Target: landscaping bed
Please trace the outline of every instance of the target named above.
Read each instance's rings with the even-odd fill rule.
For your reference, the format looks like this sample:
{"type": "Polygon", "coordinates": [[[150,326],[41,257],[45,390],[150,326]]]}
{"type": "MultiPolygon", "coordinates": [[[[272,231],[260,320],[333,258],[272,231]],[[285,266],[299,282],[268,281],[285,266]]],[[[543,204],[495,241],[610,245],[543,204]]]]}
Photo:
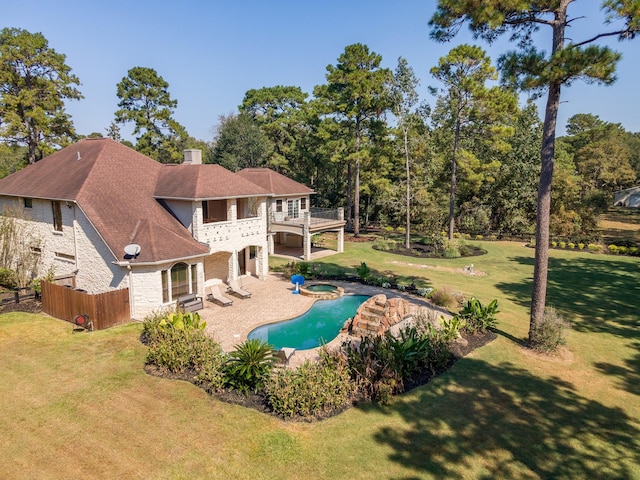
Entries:
{"type": "MultiPolygon", "coordinates": [[[[372,403],[359,395],[354,396],[350,404],[341,406],[334,409],[309,416],[296,415],[285,417],[274,412],[264,391],[256,393],[250,391],[245,394],[233,389],[222,389],[214,391],[204,388],[202,383],[197,380],[198,373],[192,369],[188,369],[180,373],[173,373],[156,365],[147,363],[144,368],[148,374],[164,378],[188,381],[206,390],[215,398],[226,403],[245,407],[289,421],[310,422],[318,421],[335,416],[352,407],[364,403],[372,403]]],[[[404,383],[404,393],[426,384],[439,375],[445,372],[459,360],[475,350],[489,343],[497,338],[497,334],[489,329],[478,333],[460,332],[460,337],[449,344],[449,355],[448,360],[443,367],[435,371],[425,370],[415,375],[404,383]]]]}
{"type": "Polygon", "coordinates": [[[418,258],[443,258],[470,257],[483,255],[488,252],[477,245],[460,245],[457,250],[459,254],[454,254],[448,257],[447,251],[436,245],[419,243],[412,243],[410,249],[407,249],[403,246],[398,245],[386,246],[381,241],[379,245],[374,242],[373,249],[390,253],[418,258]]]}

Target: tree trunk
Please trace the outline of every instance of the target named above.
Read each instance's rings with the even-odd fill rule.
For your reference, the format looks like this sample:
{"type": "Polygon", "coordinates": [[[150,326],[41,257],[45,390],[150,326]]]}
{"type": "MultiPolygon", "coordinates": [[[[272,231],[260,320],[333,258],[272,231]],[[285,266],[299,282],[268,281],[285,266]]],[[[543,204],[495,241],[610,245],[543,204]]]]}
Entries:
{"type": "Polygon", "coordinates": [[[351,161],[347,161],[347,192],[346,215],[346,227],[347,231],[353,231],[352,212],[352,184],[351,180],[352,176],[351,167],[351,161]]]}
{"type": "Polygon", "coordinates": [[[459,117],[456,120],[455,129],[454,148],[453,152],[452,167],[451,177],[450,194],[449,217],[449,227],[448,236],[449,240],[453,240],[454,228],[455,224],[454,220],[455,202],[456,180],[457,156],[459,146],[460,132],[460,122],[459,117]]]}
{"type": "MultiPolygon", "coordinates": [[[[561,82],[550,83],[545,112],[541,152],[541,169],[537,200],[536,239],[534,271],[531,302],[529,337],[531,343],[534,339],[536,330],[543,320],[546,303],[546,297],[548,270],[550,213],[551,207],[551,190],[554,166],[555,144],[555,135],[561,90],[561,82]]],[[[567,6],[569,2],[565,0],[557,10],[553,27],[553,36],[552,55],[563,47],[567,6]]]]}
{"type": "Polygon", "coordinates": [[[356,156],[354,168],[354,206],[354,237],[359,237],[360,223],[360,182],[360,142],[361,144],[360,120],[356,118],[356,143],[355,147],[356,152],[356,156]]]}
{"type": "Polygon", "coordinates": [[[408,134],[407,127],[403,128],[404,139],[405,161],[406,179],[407,183],[406,188],[406,222],[405,247],[408,251],[411,247],[411,238],[410,229],[411,225],[410,220],[411,220],[410,211],[410,195],[411,191],[410,186],[410,166],[409,162],[408,141],[408,134]]]}
{"type": "Polygon", "coordinates": [[[359,207],[360,201],[360,162],[359,158],[356,158],[354,169],[354,209],[354,237],[359,237],[360,223],[359,215],[360,215],[359,207]]]}

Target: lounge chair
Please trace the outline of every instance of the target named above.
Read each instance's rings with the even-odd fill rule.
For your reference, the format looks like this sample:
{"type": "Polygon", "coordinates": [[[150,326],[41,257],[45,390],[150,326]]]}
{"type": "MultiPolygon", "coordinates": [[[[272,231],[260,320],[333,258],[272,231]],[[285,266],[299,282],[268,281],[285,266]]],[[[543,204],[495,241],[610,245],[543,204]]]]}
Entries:
{"type": "Polygon", "coordinates": [[[288,366],[290,359],[295,353],[295,348],[283,347],[282,349],[273,351],[273,355],[276,360],[276,365],[281,365],[288,366]]]}
{"type": "Polygon", "coordinates": [[[240,298],[247,298],[251,297],[251,293],[244,289],[242,287],[238,279],[229,281],[228,292],[240,298]]]}
{"type": "Polygon", "coordinates": [[[215,285],[209,286],[209,292],[206,299],[221,306],[231,306],[234,301],[223,294],[219,284],[215,285]]]}

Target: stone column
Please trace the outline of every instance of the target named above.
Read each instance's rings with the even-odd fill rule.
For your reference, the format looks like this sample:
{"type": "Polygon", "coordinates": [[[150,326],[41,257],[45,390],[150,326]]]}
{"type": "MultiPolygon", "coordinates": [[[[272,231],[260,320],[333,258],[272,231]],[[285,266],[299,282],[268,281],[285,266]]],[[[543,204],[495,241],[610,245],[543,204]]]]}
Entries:
{"type": "MultiPolygon", "coordinates": [[[[344,251],[344,226],[339,229],[337,237],[337,249],[338,253],[343,253],[344,251]]],[[[338,208],[338,219],[340,220],[344,220],[344,210],[342,207],[338,208]]]]}
{"type": "Polygon", "coordinates": [[[228,281],[237,279],[239,275],[238,266],[239,268],[238,257],[238,251],[234,250],[231,255],[229,259],[230,264],[227,282],[228,281]]]}
{"type": "Polygon", "coordinates": [[[303,259],[308,262],[311,258],[311,246],[310,223],[310,214],[307,210],[305,213],[304,211],[303,234],[303,259]]]}

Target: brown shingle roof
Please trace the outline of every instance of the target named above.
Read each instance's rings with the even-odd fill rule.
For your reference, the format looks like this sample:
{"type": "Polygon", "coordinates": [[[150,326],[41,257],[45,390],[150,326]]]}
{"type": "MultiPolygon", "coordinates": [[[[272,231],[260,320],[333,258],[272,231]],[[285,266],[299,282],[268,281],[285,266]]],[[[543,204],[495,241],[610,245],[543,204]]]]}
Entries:
{"type": "Polygon", "coordinates": [[[252,182],[275,195],[306,195],[314,193],[312,189],[281,174],[267,168],[245,168],[236,174],[252,182]]]}
{"type": "Polygon", "coordinates": [[[135,262],[158,262],[207,254],[209,248],[197,242],[181,224],[155,200],[153,196],[158,178],[164,166],[149,158],[111,139],[84,139],[26,168],[0,180],[0,195],[4,195],[73,201],[79,205],[118,260],[124,260],[124,247],[128,244],[137,242],[142,248],[135,262]]]}
{"type": "Polygon", "coordinates": [[[167,198],[196,200],[233,198],[255,196],[270,196],[268,191],[219,165],[211,164],[183,165],[165,165],[160,172],[155,193],[156,198],[167,198]]]}

